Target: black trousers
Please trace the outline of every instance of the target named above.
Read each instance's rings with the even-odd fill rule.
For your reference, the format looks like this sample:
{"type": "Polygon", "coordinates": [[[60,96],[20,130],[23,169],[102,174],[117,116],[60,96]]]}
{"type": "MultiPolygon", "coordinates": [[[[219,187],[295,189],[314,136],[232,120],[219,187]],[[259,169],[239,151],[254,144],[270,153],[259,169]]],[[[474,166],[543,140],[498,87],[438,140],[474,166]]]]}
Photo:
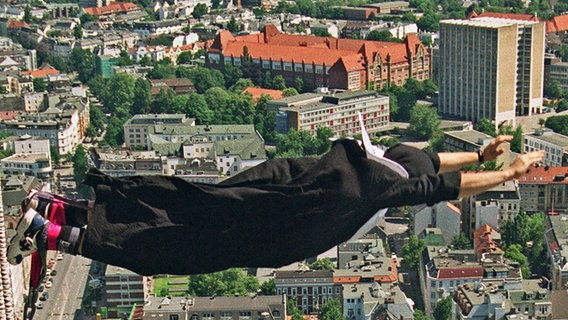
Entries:
{"type": "Polygon", "coordinates": [[[127,268],[141,275],[164,274],[192,274],[213,272],[232,267],[278,267],[313,256],[349,239],[374,213],[383,208],[434,202],[456,198],[459,192],[460,173],[436,174],[440,162],[437,157],[413,148],[401,146],[387,151],[386,156],[402,164],[411,174],[410,179],[404,179],[388,168],[368,159],[355,140],[338,140],[329,153],[320,158],[306,158],[270,160],[216,185],[192,183],[171,176],[137,176],[112,178],[94,170],[90,171],[84,183],[94,188],[96,197],[95,205],[86,229],[82,249],[84,256],[106,263],[127,268]]]}

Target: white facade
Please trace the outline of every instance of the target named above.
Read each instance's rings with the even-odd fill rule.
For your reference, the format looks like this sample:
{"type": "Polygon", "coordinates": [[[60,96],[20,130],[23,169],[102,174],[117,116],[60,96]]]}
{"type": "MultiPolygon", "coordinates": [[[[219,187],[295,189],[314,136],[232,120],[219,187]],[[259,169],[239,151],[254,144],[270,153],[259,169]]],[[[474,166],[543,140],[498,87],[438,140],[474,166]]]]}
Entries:
{"type": "Polygon", "coordinates": [[[566,165],[563,160],[568,152],[568,137],[551,131],[550,129],[541,129],[537,130],[536,129],[534,134],[525,134],[523,137],[523,151],[528,153],[533,151],[542,150],[546,152],[543,160],[543,164],[551,166],[561,166],[566,165]]]}
{"type": "Polygon", "coordinates": [[[37,177],[40,179],[48,179],[51,175],[53,171],[51,166],[51,162],[45,153],[33,153],[31,154],[15,154],[0,160],[3,173],[7,174],[24,175],[29,175],[37,177]]]}

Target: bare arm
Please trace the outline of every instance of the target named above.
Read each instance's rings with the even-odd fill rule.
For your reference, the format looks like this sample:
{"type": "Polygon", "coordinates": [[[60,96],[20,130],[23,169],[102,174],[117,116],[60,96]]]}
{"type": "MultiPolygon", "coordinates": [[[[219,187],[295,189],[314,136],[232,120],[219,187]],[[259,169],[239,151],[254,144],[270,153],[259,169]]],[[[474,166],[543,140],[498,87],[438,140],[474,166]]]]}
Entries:
{"type": "Polygon", "coordinates": [[[461,173],[461,180],[459,198],[466,197],[478,194],[483,192],[506,181],[518,178],[528,170],[531,165],[541,161],[544,156],[544,151],[536,151],[521,155],[507,168],[501,171],[497,171],[474,173],[461,173]]]}
{"type": "MultiPolygon", "coordinates": [[[[466,166],[478,163],[478,156],[477,152],[443,152],[438,154],[440,161],[440,166],[439,173],[454,171],[456,171],[466,166]]],[[[484,161],[490,161],[495,160],[498,156],[504,152],[504,149],[500,147],[503,142],[510,142],[513,138],[513,136],[507,135],[500,135],[487,145],[482,152],[484,161]]]]}

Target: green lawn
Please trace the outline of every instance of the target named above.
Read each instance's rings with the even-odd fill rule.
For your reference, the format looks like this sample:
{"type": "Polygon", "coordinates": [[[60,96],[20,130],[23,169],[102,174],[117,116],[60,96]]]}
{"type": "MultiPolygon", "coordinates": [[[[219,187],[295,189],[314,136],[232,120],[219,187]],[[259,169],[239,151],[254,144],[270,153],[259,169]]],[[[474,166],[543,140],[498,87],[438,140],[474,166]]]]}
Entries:
{"type": "Polygon", "coordinates": [[[154,289],[153,291],[156,296],[163,296],[167,294],[173,296],[184,296],[187,294],[187,290],[189,281],[189,276],[161,276],[159,277],[154,277],[154,289]]]}

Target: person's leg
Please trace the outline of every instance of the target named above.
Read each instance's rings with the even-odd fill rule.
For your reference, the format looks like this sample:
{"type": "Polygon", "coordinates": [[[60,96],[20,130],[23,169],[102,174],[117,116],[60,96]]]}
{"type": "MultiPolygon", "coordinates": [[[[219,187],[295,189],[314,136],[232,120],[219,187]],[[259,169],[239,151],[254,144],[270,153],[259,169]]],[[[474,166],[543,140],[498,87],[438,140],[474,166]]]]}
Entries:
{"type": "Polygon", "coordinates": [[[59,195],[44,191],[35,190],[31,190],[21,203],[21,209],[23,213],[27,212],[30,208],[33,209],[48,220],[57,220],[58,223],[68,225],[81,227],[86,225],[88,222],[87,214],[88,215],[89,206],[93,206],[91,202],[87,200],[73,200],[59,195]],[[63,215],[59,216],[54,215],[56,211],[53,206],[53,203],[58,203],[64,206],[63,215]]]}

